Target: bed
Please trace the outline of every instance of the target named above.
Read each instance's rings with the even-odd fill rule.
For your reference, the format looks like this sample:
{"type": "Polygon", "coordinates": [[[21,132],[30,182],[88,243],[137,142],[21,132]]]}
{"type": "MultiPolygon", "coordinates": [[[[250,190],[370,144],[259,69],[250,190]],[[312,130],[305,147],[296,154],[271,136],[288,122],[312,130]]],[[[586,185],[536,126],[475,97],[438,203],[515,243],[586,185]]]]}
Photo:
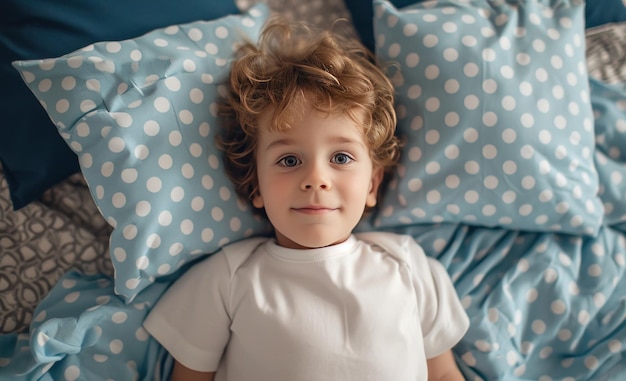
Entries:
{"type": "Polygon", "coordinates": [[[303,1],[292,0],[182,1],[173,6],[167,0],[95,1],[81,7],[68,0],[9,0],[0,5],[0,51],[3,75],[0,146],[0,380],[158,380],[167,377],[172,361],[140,324],[165,289],[189,267],[227,243],[270,232],[268,226],[236,198],[220,168],[221,160],[211,141],[217,125],[215,104],[234,46],[245,39],[254,41],[264,20],[273,12],[338,30],[366,43],[385,67],[397,90],[398,133],[404,143],[401,163],[377,211],[364,219],[357,229],[389,231],[412,235],[430,256],[438,258],[449,272],[470,319],[470,330],[453,352],[467,380],[625,380],[626,368],[626,6],[619,0],[585,3],[577,0],[303,1]]]}

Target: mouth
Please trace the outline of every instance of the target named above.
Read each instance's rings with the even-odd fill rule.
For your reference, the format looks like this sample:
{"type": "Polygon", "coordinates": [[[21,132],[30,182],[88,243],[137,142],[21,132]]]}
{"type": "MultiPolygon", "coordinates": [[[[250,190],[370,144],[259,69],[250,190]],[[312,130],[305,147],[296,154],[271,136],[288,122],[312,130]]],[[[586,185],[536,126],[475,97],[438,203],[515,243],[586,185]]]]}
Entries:
{"type": "Polygon", "coordinates": [[[313,215],[322,215],[330,213],[334,211],[338,210],[338,208],[332,208],[320,206],[304,206],[306,207],[292,208],[293,211],[304,214],[313,215]]]}

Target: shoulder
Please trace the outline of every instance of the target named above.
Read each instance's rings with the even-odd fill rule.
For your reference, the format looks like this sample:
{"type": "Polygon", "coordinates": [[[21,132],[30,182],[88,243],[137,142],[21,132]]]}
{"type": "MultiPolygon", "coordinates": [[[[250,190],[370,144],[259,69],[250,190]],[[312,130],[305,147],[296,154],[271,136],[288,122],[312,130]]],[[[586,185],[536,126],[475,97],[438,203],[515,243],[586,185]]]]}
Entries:
{"type": "Polygon", "coordinates": [[[417,258],[426,260],[425,254],[421,246],[416,242],[414,238],[408,235],[384,232],[367,232],[354,234],[358,239],[374,246],[378,246],[391,255],[405,262],[413,262],[417,258]]]}
{"type": "Polygon", "coordinates": [[[234,242],[221,247],[218,251],[213,254],[208,255],[208,257],[192,266],[188,273],[191,274],[195,273],[206,274],[218,273],[219,274],[228,274],[232,275],[250,256],[259,247],[269,239],[264,237],[256,237],[234,242]]]}
{"type": "Polygon", "coordinates": [[[434,277],[438,277],[447,272],[444,268],[436,259],[427,256],[422,247],[416,241],[412,236],[400,234],[383,232],[369,232],[367,233],[360,233],[356,234],[357,238],[373,246],[379,247],[396,260],[404,264],[414,278],[420,282],[434,277]]]}
{"type": "Polygon", "coordinates": [[[266,237],[254,237],[235,242],[224,246],[218,254],[221,254],[225,259],[232,274],[261,246],[270,239],[266,237]]]}

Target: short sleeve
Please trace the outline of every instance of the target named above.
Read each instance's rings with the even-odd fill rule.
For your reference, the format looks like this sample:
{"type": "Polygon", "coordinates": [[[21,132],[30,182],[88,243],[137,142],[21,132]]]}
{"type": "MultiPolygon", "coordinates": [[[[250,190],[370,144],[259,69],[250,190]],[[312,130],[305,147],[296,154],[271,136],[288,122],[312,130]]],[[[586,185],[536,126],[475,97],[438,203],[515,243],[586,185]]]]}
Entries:
{"type": "Polygon", "coordinates": [[[419,245],[411,237],[408,247],[410,251],[410,258],[417,298],[417,303],[420,313],[421,324],[424,341],[425,354],[428,359],[435,357],[453,347],[463,338],[469,327],[469,319],[459,299],[448,273],[441,263],[432,258],[427,257],[419,245]]]}
{"type": "Polygon", "coordinates": [[[230,274],[228,263],[222,251],[195,265],[176,281],[157,303],[144,322],[144,327],[156,340],[164,346],[177,361],[194,370],[207,372],[217,370],[223,352],[228,342],[230,321],[228,309],[230,274]]]}

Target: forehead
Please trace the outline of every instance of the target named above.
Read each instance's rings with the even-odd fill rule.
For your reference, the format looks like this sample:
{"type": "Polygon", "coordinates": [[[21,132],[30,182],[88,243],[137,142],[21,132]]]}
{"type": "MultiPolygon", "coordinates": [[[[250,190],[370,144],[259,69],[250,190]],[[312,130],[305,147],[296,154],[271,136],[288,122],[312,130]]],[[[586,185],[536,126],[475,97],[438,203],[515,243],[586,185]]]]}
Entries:
{"type": "Polygon", "coordinates": [[[303,119],[308,117],[313,113],[317,113],[331,117],[346,116],[350,118],[359,125],[364,125],[367,118],[367,112],[358,104],[354,104],[341,99],[336,99],[323,91],[319,92],[314,89],[299,89],[292,92],[291,96],[287,99],[279,100],[275,99],[268,104],[266,111],[261,114],[261,122],[271,130],[283,130],[300,123],[303,119]]]}
{"type": "Polygon", "coordinates": [[[352,115],[337,112],[331,113],[320,111],[308,106],[307,108],[299,110],[297,116],[290,118],[289,120],[281,121],[275,112],[267,112],[263,114],[259,120],[259,139],[264,140],[281,138],[285,137],[309,139],[312,141],[322,137],[330,138],[336,141],[344,140],[346,141],[351,140],[363,143],[367,140],[365,136],[365,131],[361,123],[357,122],[352,115]]]}
{"type": "MultiPolygon", "coordinates": [[[[304,123],[311,118],[331,120],[339,119],[346,124],[363,126],[366,119],[366,111],[357,107],[342,107],[337,104],[322,102],[316,102],[309,96],[304,95],[290,101],[281,108],[275,105],[271,106],[259,116],[258,123],[261,130],[276,131],[287,131],[304,123]]],[[[360,132],[365,132],[363,127],[360,132]]]]}

